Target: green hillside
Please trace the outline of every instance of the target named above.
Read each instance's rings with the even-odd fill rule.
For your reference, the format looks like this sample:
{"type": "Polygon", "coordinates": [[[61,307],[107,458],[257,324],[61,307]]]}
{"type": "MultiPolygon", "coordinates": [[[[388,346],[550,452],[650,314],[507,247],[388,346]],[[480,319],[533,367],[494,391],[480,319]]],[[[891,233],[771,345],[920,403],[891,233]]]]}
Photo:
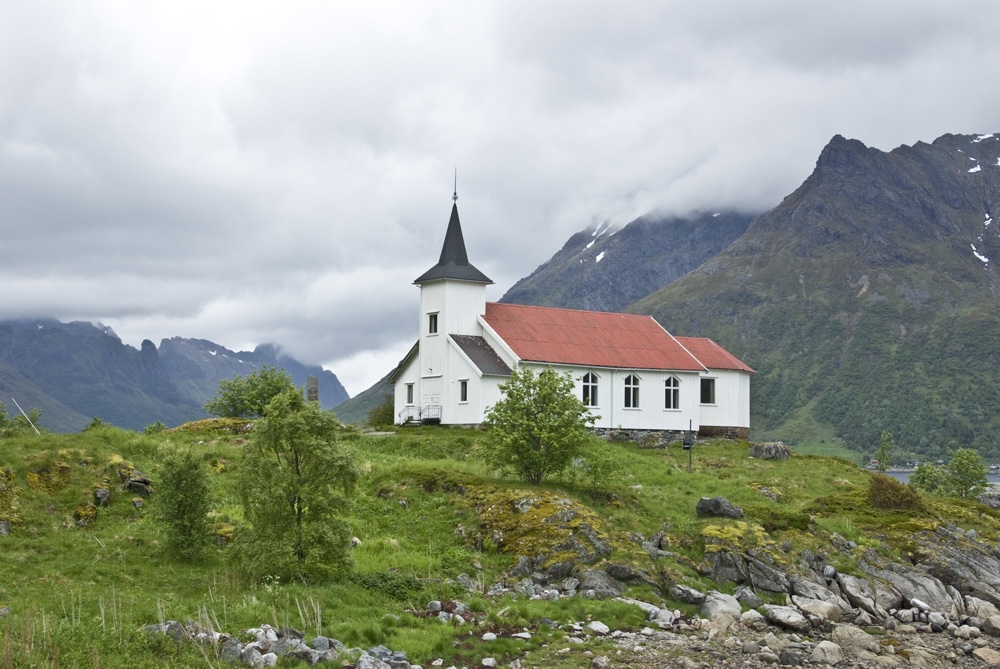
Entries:
{"type": "MultiPolygon", "coordinates": [[[[479,658],[490,656],[507,663],[528,653],[538,667],[590,667],[594,653],[615,655],[615,644],[597,637],[564,653],[570,621],[602,620],[612,628],[636,631],[647,624],[645,612],[626,603],[580,597],[550,601],[483,594],[517,563],[516,553],[533,555],[552,550],[552,523],[522,509],[552,498],[561,518],[570,510],[607,541],[612,553],[595,564],[600,568],[613,563],[642,576],[624,594],[661,605],[672,583],[731,590],[733,584],[715,584],[705,576],[708,559],[723,541],[793,568],[797,551],[831,552],[830,541],[855,541],[859,546],[831,557],[841,572],[853,573],[858,557],[870,549],[890,558],[909,548],[907,531],[936,527],[942,517],[978,531],[983,542],[1000,541],[996,513],[964,501],[928,498],[906,515],[872,508],[866,498],[869,474],[841,460],[807,455],[782,461],[747,459],[747,444],[723,441],[698,444],[690,474],[686,451],[641,449],[632,444],[602,444],[604,476],[596,489],[590,477],[570,474],[537,487],[495,476],[477,456],[480,431],[421,427],[379,437],[345,431],[339,439],[350,448],[363,473],[352,508],[342,510],[360,544],[353,551],[353,575],[333,583],[249,581],[228,561],[228,549],[217,544],[197,563],[182,562],[165,553],[165,529],[156,519],[163,459],[176,452],[193,452],[211,473],[213,528],[222,536],[239,533],[244,521],[234,489],[234,469],[241,457],[246,422],[219,419],[151,436],[100,426],[76,435],[21,436],[3,439],[0,454],[0,519],[11,531],[0,537],[0,666],[89,666],[112,667],[219,666],[217,646],[200,646],[145,632],[145,626],[177,619],[236,634],[264,623],[337,638],[350,647],[388,646],[424,667],[441,658],[446,666],[479,666],[479,658]],[[724,495],[747,511],[745,520],[695,517],[695,501],[706,495],[724,495]],[[471,623],[447,624],[423,614],[426,601],[455,599],[469,605],[471,623]],[[146,473],[154,491],[146,498],[122,489],[120,471],[146,473]],[[111,489],[111,501],[84,527],[78,519],[98,486],[111,489]],[[668,551],[652,555],[640,542],[654,536],[668,551]],[[454,581],[469,574],[474,593],[454,581]],[[528,629],[531,639],[513,639],[510,633],[528,629]],[[487,631],[503,637],[493,643],[479,639],[487,631]]],[[[693,613],[693,607],[666,599],[666,605],[693,613]]]]}
{"type": "Polygon", "coordinates": [[[939,458],[958,446],[973,446],[989,459],[1000,459],[1000,306],[995,258],[1000,258],[1000,237],[992,218],[1000,208],[1000,143],[997,138],[947,135],[929,145],[922,143],[885,153],[837,136],[823,151],[811,176],[776,208],[757,218],[739,240],[697,270],[629,307],[630,311],[653,315],[672,333],[713,337],[758,371],[752,382],[752,427],[754,434],[779,436],[793,442],[816,445],[821,437],[835,435],[854,451],[871,453],[884,429],[892,431],[904,455],[939,458]]]}

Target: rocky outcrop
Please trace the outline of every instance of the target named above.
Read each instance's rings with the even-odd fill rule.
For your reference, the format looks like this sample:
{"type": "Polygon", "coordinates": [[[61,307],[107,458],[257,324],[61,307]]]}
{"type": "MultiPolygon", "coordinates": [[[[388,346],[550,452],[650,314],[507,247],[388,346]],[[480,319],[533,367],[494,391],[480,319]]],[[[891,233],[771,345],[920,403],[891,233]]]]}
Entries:
{"type": "Polygon", "coordinates": [[[782,442],[761,442],[752,444],[749,450],[749,457],[754,458],[774,460],[782,460],[790,458],[790,449],[782,442]]]}
{"type": "Polygon", "coordinates": [[[716,497],[712,498],[702,498],[697,502],[696,509],[697,517],[702,518],[721,517],[728,518],[739,519],[744,517],[743,509],[734,505],[727,499],[723,497],[716,497]]]}

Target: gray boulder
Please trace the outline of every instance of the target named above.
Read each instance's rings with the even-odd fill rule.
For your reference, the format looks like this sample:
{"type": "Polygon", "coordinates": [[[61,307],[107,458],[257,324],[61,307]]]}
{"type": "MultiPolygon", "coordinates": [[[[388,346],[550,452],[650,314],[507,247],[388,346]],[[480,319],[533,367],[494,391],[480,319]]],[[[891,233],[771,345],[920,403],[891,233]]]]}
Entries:
{"type": "Polygon", "coordinates": [[[603,571],[595,569],[588,569],[580,573],[580,592],[592,591],[594,599],[602,599],[620,597],[624,590],[624,585],[603,571]]]}
{"type": "Polygon", "coordinates": [[[720,517],[739,519],[745,517],[742,508],[734,505],[727,499],[723,497],[715,497],[713,498],[700,498],[696,505],[696,513],[699,518],[720,517]]]}
{"type": "Polygon", "coordinates": [[[698,590],[682,584],[676,584],[670,588],[670,597],[676,601],[689,604],[700,605],[705,601],[706,595],[698,590]]]}
{"type": "Polygon", "coordinates": [[[234,663],[239,661],[243,648],[242,643],[237,639],[231,636],[223,645],[220,651],[220,659],[228,663],[234,663]]]}
{"type": "Polygon", "coordinates": [[[742,613],[742,609],[738,600],[731,595],[726,594],[713,590],[708,592],[700,608],[700,614],[706,618],[714,622],[718,620],[722,616],[728,617],[730,623],[739,620],[742,613]]]}
{"type": "Polygon", "coordinates": [[[845,654],[839,645],[827,640],[823,640],[814,648],[808,659],[810,663],[815,664],[835,665],[845,660],[845,654]]]}
{"type": "Polygon", "coordinates": [[[783,572],[770,566],[761,560],[749,556],[746,560],[748,580],[757,588],[771,592],[788,592],[789,588],[789,583],[787,575],[783,572]]]}
{"type": "Polygon", "coordinates": [[[819,616],[827,620],[834,622],[839,622],[843,619],[844,611],[838,606],[831,602],[792,595],[791,598],[793,604],[805,613],[819,616]]]}
{"type": "Polygon", "coordinates": [[[389,663],[372,655],[366,654],[361,654],[355,664],[356,669],[391,669],[389,663]]]}
{"type": "Polygon", "coordinates": [[[811,627],[809,620],[793,607],[765,605],[764,610],[764,615],[767,620],[775,625],[798,632],[803,632],[808,631],[811,627]]]}
{"type": "Polygon", "coordinates": [[[749,451],[749,457],[754,458],[777,460],[789,459],[790,455],[789,448],[782,442],[762,442],[752,444],[749,451]]]}

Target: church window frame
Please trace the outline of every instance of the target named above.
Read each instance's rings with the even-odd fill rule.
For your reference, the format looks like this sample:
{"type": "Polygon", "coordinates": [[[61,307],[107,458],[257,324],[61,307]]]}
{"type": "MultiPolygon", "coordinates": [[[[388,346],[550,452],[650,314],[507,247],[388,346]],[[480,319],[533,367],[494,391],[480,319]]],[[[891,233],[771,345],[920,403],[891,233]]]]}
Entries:
{"type": "Polygon", "coordinates": [[[665,380],[664,385],[665,394],[664,401],[664,410],[680,410],[680,380],[675,376],[671,375],[665,380]]]}
{"type": "Polygon", "coordinates": [[[629,409],[640,409],[640,379],[638,375],[634,374],[630,374],[625,378],[624,385],[624,408],[629,409]]]}
{"type": "Polygon", "coordinates": [[[581,399],[584,406],[591,408],[598,407],[599,387],[599,378],[594,372],[588,372],[581,378],[581,399]]]}
{"type": "Polygon", "coordinates": [[[439,321],[437,312],[433,312],[428,314],[428,335],[434,335],[438,334],[438,323],[439,321]]]}

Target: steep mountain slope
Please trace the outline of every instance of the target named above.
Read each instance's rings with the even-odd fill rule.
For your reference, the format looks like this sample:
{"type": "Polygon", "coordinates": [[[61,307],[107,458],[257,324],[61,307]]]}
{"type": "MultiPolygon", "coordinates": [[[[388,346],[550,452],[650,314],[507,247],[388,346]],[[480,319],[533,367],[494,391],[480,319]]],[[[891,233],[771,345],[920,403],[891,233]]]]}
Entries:
{"type": "Polygon", "coordinates": [[[111,329],[82,322],[64,323],[51,319],[0,322],[0,398],[13,413],[12,396],[23,408],[36,407],[42,409],[41,425],[57,432],[79,431],[95,416],[124,428],[139,429],[157,420],[173,425],[208,416],[201,407],[214,395],[220,379],[248,373],[264,364],[287,369],[296,384],[304,385],[308,373],[320,378],[320,402],[328,408],[348,398],[335,375],[316,366],[307,366],[280,354],[272,346],[260,346],[253,352],[235,353],[205,340],[164,339],[160,352],[150,340],[143,341],[140,350],[124,344],[111,329]]]}
{"type": "Polygon", "coordinates": [[[777,207],[758,217],[735,243],[692,273],[630,306],[629,311],[651,314],[672,332],[713,337],[760,372],[753,380],[752,411],[754,432],[796,437],[796,428],[815,422],[830,424],[852,449],[870,451],[883,430],[892,431],[903,450],[932,456],[959,445],[971,445],[992,458],[1000,457],[1000,305],[997,288],[1000,235],[993,218],[1000,210],[1000,142],[997,137],[945,135],[932,143],[901,147],[886,153],[836,135],[822,152],[812,175],[777,207]]]}
{"type": "Polygon", "coordinates": [[[588,229],[572,236],[558,253],[527,277],[519,281],[501,298],[500,302],[604,311],[616,311],[681,277],[721,251],[746,230],[753,216],[734,212],[696,213],[688,217],[667,217],[651,214],[636,219],[622,228],[603,226],[588,229]]]}
{"type": "Polygon", "coordinates": [[[388,381],[391,371],[372,386],[358,394],[336,407],[335,411],[337,418],[343,422],[362,426],[368,418],[368,412],[382,404],[387,397],[392,397],[394,392],[394,384],[388,381]]]}
{"type": "Polygon", "coordinates": [[[305,386],[308,374],[317,377],[319,381],[319,403],[325,408],[335,407],[348,399],[348,394],[334,373],[324,369],[318,365],[306,365],[282,353],[271,344],[258,345],[254,351],[235,352],[207,340],[176,337],[162,340],[159,349],[160,360],[167,378],[186,396],[194,398],[202,405],[215,395],[220,379],[246,375],[265,365],[283,369],[288,372],[296,386],[305,386]]]}

